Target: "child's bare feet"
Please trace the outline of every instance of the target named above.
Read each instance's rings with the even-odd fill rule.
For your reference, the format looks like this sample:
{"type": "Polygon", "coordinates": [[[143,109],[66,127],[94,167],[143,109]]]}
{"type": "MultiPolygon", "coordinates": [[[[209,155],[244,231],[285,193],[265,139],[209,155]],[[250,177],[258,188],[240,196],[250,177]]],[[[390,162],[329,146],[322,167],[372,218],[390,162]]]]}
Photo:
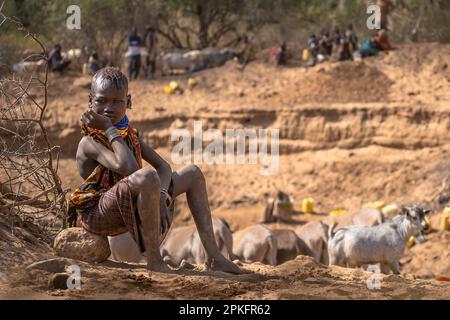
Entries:
{"type": "Polygon", "coordinates": [[[232,262],[221,255],[215,256],[217,257],[212,258],[212,261],[210,267],[213,270],[221,271],[229,273],[237,274],[241,274],[245,272],[232,262]]]}

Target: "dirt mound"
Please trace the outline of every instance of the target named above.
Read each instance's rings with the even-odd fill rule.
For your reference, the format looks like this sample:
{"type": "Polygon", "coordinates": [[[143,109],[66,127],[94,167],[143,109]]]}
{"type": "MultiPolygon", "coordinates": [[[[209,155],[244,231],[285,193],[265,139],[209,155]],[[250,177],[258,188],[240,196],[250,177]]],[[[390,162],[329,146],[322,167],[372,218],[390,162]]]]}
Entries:
{"type": "Polygon", "coordinates": [[[300,94],[299,99],[303,102],[328,102],[337,103],[360,102],[381,102],[388,101],[390,88],[393,82],[380,70],[365,63],[356,63],[347,61],[333,64],[330,68],[318,66],[309,73],[303,80],[298,90],[300,94]],[[310,73],[317,73],[312,75],[310,73]]]}
{"type": "Polygon", "coordinates": [[[275,268],[257,263],[242,266],[252,273],[240,275],[233,275],[205,270],[200,264],[194,271],[182,270],[179,275],[157,274],[149,274],[139,265],[126,265],[109,262],[94,265],[80,263],[82,279],[80,290],[48,290],[47,281],[51,274],[40,269],[26,272],[18,270],[11,280],[10,285],[16,289],[12,293],[6,285],[1,292],[0,298],[8,298],[22,291],[21,298],[48,298],[54,296],[67,299],[221,299],[364,299],[439,299],[448,298],[450,294],[450,284],[391,275],[380,275],[381,288],[377,289],[368,289],[367,282],[373,274],[361,270],[322,266],[314,262],[310,257],[300,256],[275,268]]]}

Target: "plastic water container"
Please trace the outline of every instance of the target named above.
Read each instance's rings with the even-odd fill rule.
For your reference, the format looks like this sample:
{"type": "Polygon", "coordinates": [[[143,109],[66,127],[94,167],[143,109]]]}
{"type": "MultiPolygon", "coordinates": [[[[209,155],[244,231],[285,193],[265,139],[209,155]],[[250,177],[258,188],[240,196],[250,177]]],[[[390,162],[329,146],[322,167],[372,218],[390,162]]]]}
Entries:
{"type": "Polygon", "coordinates": [[[330,215],[333,216],[338,216],[346,214],[346,210],[332,210],[331,212],[330,210],[330,215]]]}
{"type": "Polygon", "coordinates": [[[302,53],[302,60],[304,61],[308,61],[310,58],[310,54],[308,49],[304,49],[302,53]]]}
{"type": "Polygon", "coordinates": [[[165,86],[164,89],[164,91],[166,94],[170,94],[174,93],[174,89],[170,86],[165,86]]]}
{"type": "Polygon", "coordinates": [[[450,231],[450,207],[445,207],[445,208],[441,216],[440,229],[444,231],[450,231]]]}
{"type": "Polygon", "coordinates": [[[174,81],[171,81],[169,84],[169,85],[173,90],[174,91],[178,89],[180,87],[178,82],[174,81]]]}
{"type": "Polygon", "coordinates": [[[304,198],[302,202],[302,211],[305,213],[313,213],[314,211],[314,199],[310,197],[306,197],[308,198],[304,198]]]}
{"type": "Polygon", "coordinates": [[[414,246],[415,244],[414,236],[411,236],[407,241],[407,247],[410,248],[414,246]]]}
{"type": "Polygon", "coordinates": [[[88,64],[86,63],[84,63],[82,67],[82,73],[83,75],[87,75],[88,73],[88,64]]]}

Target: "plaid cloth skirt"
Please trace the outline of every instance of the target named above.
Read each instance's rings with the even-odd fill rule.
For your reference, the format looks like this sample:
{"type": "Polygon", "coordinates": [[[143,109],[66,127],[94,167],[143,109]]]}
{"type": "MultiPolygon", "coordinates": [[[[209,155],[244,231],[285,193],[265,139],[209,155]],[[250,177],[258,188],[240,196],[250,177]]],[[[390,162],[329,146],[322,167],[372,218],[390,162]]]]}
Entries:
{"type": "MultiPolygon", "coordinates": [[[[135,205],[135,200],[132,196],[131,189],[128,183],[128,179],[124,178],[101,196],[97,204],[93,207],[84,211],[81,215],[81,224],[83,228],[92,233],[103,236],[113,236],[129,232],[140,248],[143,253],[145,250],[139,213],[135,205]]],[[[174,212],[173,185],[172,180],[168,192],[172,198],[172,201],[168,208],[169,217],[169,221],[173,222],[174,212]]],[[[160,241],[162,242],[168,233],[167,229],[160,241]]]]}

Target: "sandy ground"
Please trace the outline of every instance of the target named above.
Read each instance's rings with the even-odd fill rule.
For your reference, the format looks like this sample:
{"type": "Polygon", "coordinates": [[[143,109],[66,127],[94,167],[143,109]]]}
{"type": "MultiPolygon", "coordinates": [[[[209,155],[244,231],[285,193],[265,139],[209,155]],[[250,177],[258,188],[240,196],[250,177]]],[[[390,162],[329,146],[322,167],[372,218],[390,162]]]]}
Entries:
{"type": "MultiPolygon", "coordinates": [[[[296,209],[300,209],[302,198],[309,196],[314,197],[317,214],[296,214],[294,224],[273,226],[290,228],[308,221],[323,219],[332,209],[357,210],[368,202],[381,200],[391,204],[420,203],[433,209],[432,223],[434,230],[428,237],[428,241],[406,250],[402,262],[404,266],[401,276],[382,276],[380,290],[367,290],[366,281],[372,274],[359,270],[322,266],[303,256],[276,267],[257,264],[244,266],[251,274],[234,276],[204,270],[200,265],[197,271],[186,271],[181,275],[147,274],[142,266],[125,266],[108,262],[96,265],[82,263],[82,291],[48,290],[47,283],[49,274],[42,271],[24,272],[23,265],[51,256],[49,245],[36,246],[23,235],[10,236],[10,228],[4,223],[0,236],[1,298],[162,299],[373,299],[450,299],[450,283],[435,281],[437,275],[450,276],[450,232],[438,231],[439,214],[444,207],[436,202],[436,195],[448,195],[450,190],[441,185],[450,172],[449,104],[450,100],[450,46],[431,43],[399,46],[399,50],[360,62],[326,63],[308,69],[297,66],[278,68],[256,61],[241,72],[234,62],[193,75],[199,84],[190,90],[187,86],[188,76],[179,76],[149,81],[141,80],[130,83],[133,106],[129,116],[146,141],[171,162],[171,135],[176,128],[192,129],[194,120],[201,120],[203,128],[263,128],[280,130],[280,148],[279,169],[276,174],[268,176],[261,175],[261,164],[225,165],[199,164],[206,177],[212,214],[226,219],[234,231],[259,222],[264,210],[263,194],[281,189],[294,197],[296,209]],[[162,88],[172,80],[178,80],[186,92],[182,95],[166,95],[162,88]]],[[[59,173],[66,188],[74,188],[81,181],[76,172],[75,149],[80,137],[78,120],[87,103],[89,80],[74,74],[58,78],[50,77],[48,122],[51,126],[51,141],[62,146],[59,173]]],[[[175,226],[192,223],[185,199],[179,199],[175,226]]]]}

